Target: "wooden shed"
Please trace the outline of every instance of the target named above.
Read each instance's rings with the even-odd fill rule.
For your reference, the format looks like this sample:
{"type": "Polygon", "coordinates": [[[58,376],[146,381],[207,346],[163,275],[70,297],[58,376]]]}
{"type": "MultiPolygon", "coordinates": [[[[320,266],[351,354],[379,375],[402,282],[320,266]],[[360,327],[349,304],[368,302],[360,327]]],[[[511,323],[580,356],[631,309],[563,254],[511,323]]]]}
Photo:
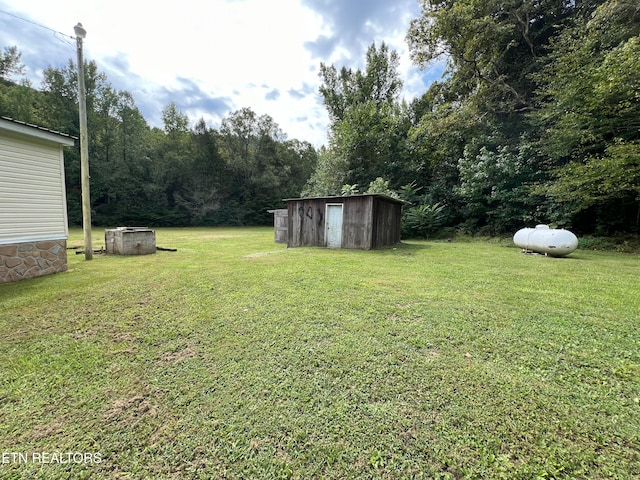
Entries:
{"type": "Polygon", "coordinates": [[[3,117],[0,120],[0,284],[60,272],[67,270],[66,243],[68,236],[63,147],[75,145],[71,136],[3,117]]]}
{"type": "Polygon", "coordinates": [[[288,226],[287,247],[317,246],[333,248],[370,249],[380,248],[400,243],[402,207],[405,202],[381,194],[367,194],[348,196],[287,199],[288,226]]]}
{"type": "Polygon", "coordinates": [[[277,243],[287,243],[288,231],[288,223],[287,219],[288,215],[287,209],[276,209],[272,210],[267,210],[274,215],[274,241],[277,243]]]}

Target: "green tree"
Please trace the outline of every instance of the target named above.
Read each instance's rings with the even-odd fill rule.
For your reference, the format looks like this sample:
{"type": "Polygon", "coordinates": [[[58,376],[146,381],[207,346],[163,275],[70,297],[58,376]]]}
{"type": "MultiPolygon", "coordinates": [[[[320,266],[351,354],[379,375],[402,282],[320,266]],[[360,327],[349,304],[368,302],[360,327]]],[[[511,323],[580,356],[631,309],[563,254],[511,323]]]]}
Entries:
{"type": "Polygon", "coordinates": [[[540,77],[539,95],[542,107],[534,118],[540,123],[542,134],[541,148],[549,157],[552,176],[538,191],[547,194],[556,205],[551,213],[557,222],[573,224],[580,230],[595,230],[604,233],[620,230],[639,229],[640,201],[637,190],[637,153],[640,134],[640,10],[636,2],[631,0],[607,0],[598,5],[590,14],[576,17],[574,24],[560,35],[553,43],[554,49],[540,77]]]}
{"type": "MultiPolygon", "coordinates": [[[[85,82],[87,89],[87,113],[89,140],[89,166],[91,178],[92,218],[95,223],[102,224],[142,223],[159,216],[153,214],[159,203],[156,195],[149,196],[149,190],[154,191],[150,165],[150,130],[129,93],[114,90],[104,73],[100,72],[95,62],[88,62],[85,66],[85,82]]],[[[39,119],[41,125],[78,136],[77,69],[71,60],[65,68],[48,67],[44,72],[39,119]]],[[[78,144],[65,154],[65,166],[69,222],[76,225],[81,222],[79,163],[78,144]]]]}
{"type": "Polygon", "coordinates": [[[319,89],[332,122],[333,123],[343,120],[347,112],[356,105],[371,101],[376,108],[395,101],[402,87],[402,82],[397,71],[399,64],[399,55],[383,42],[378,49],[374,43],[367,49],[365,71],[348,69],[344,66],[339,70],[333,65],[328,66],[321,62],[319,74],[323,81],[319,89]]]}
{"type": "Polygon", "coordinates": [[[315,148],[308,142],[295,139],[290,139],[279,144],[279,150],[283,160],[284,168],[281,172],[283,176],[283,188],[282,192],[283,198],[292,198],[300,196],[301,191],[314,172],[318,162],[319,155],[315,148]]]}
{"type": "Polygon", "coordinates": [[[467,222],[466,227],[470,230],[486,230],[492,234],[517,230],[524,225],[542,221],[536,217],[537,213],[536,197],[531,194],[532,185],[536,180],[536,165],[538,160],[535,145],[523,138],[515,152],[507,145],[499,145],[490,150],[484,145],[476,152],[473,143],[467,145],[463,156],[459,161],[460,183],[455,190],[462,200],[465,218],[467,222]]]}
{"type": "Polygon", "coordinates": [[[423,66],[434,60],[447,58],[449,81],[454,91],[467,102],[472,102],[478,111],[511,116],[515,112],[529,111],[534,107],[532,73],[537,71],[539,64],[538,59],[547,52],[548,41],[562,23],[573,11],[577,2],[566,0],[423,0],[421,16],[411,22],[407,37],[414,62],[423,66]]]}
{"type": "Polygon", "coordinates": [[[220,131],[221,137],[221,153],[227,164],[230,174],[231,189],[225,207],[225,215],[229,222],[240,225],[268,223],[271,219],[266,210],[280,204],[283,197],[282,192],[286,191],[287,178],[290,170],[286,164],[282,146],[287,138],[272,117],[265,115],[259,116],[248,107],[228,114],[222,122],[220,131]]]}
{"type": "Polygon", "coordinates": [[[24,66],[21,62],[21,54],[16,46],[4,47],[3,52],[0,52],[0,115],[10,117],[25,122],[34,123],[38,123],[38,113],[40,109],[39,103],[41,99],[37,92],[33,88],[31,82],[25,78],[20,78],[18,82],[12,81],[11,77],[24,75],[24,66]]]}
{"type": "Polygon", "coordinates": [[[29,123],[41,125],[40,113],[42,109],[43,98],[41,93],[34,89],[31,83],[28,79],[22,79],[19,83],[5,82],[0,81],[0,115],[10,117],[17,120],[29,123]]]}
{"type": "Polygon", "coordinates": [[[494,232],[506,230],[539,214],[535,207],[539,200],[530,187],[531,182],[541,179],[547,166],[534,147],[539,136],[538,125],[530,116],[540,106],[537,90],[541,70],[554,45],[552,39],[566,28],[585,2],[546,0],[424,0],[421,16],[412,22],[407,36],[413,60],[422,67],[435,60],[446,59],[447,71],[442,81],[433,84],[423,98],[413,105],[417,117],[408,137],[417,162],[416,171],[421,173],[418,186],[425,188],[425,205],[446,204],[448,220],[472,229],[484,228],[494,232]]]}
{"type": "MultiPolygon", "coordinates": [[[[43,78],[41,87],[44,97],[44,107],[41,116],[42,126],[67,133],[74,136],[79,137],[79,129],[77,89],[77,69],[73,61],[69,60],[67,66],[62,68],[56,68],[49,66],[43,73],[43,78]]],[[[89,76],[96,72],[94,68],[85,68],[87,92],[87,101],[88,119],[90,109],[94,106],[91,98],[93,81],[87,81],[89,76]]]]}
{"type": "Polygon", "coordinates": [[[174,193],[177,204],[186,209],[190,214],[192,223],[200,224],[215,223],[214,215],[220,208],[224,193],[224,179],[226,174],[224,163],[219,152],[215,132],[207,127],[205,121],[201,118],[196,124],[192,132],[191,141],[193,145],[193,156],[184,162],[184,180],[179,190],[174,193]]]}
{"type": "Polygon", "coordinates": [[[187,179],[188,166],[193,155],[193,146],[188,116],[180,111],[175,103],[171,102],[162,110],[163,130],[153,129],[151,138],[153,147],[151,158],[150,172],[152,181],[147,190],[149,197],[155,200],[155,222],[167,225],[188,225],[190,221],[190,214],[179,201],[180,193],[186,188],[185,183],[187,179]]]}
{"type": "Polygon", "coordinates": [[[576,218],[585,223],[577,223],[578,228],[592,230],[603,235],[618,231],[640,232],[640,141],[628,142],[620,140],[608,146],[603,154],[592,156],[581,162],[573,161],[559,168],[556,172],[556,177],[537,191],[548,196],[559,206],[552,212],[553,218],[558,224],[574,224],[576,218]]]}
{"type": "Polygon", "coordinates": [[[378,177],[390,178],[394,184],[398,183],[397,178],[391,178],[394,173],[398,176],[402,175],[397,164],[402,164],[408,154],[404,150],[408,124],[406,120],[406,111],[401,104],[388,103],[377,106],[373,101],[366,101],[352,107],[346,114],[344,119],[334,125],[330,144],[336,155],[345,159],[347,165],[346,182],[367,185],[378,177]]]}
{"type": "Polygon", "coordinates": [[[17,46],[8,46],[3,48],[3,52],[0,52],[0,81],[7,81],[13,75],[24,75],[24,66],[21,62],[22,53],[18,50],[17,46]]]}
{"type": "Polygon", "coordinates": [[[377,177],[374,181],[370,182],[368,188],[365,192],[365,194],[380,194],[388,196],[394,198],[399,198],[399,194],[389,187],[389,181],[384,179],[381,177],[377,177]]]}
{"type": "Polygon", "coordinates": [[[536,118],[540,121],[544,132],[543,147],[548,155],[557,163],[563,163],[570,159],[594,153],[601,154],[613,139],[633,140],[637,138],[640,125],[640,77],[637,73],[640,68],[640,11],[635,0],[608,0],[599,5],[592,14],[584,19],[577,19],[574,26],[564,31],[554,42],[554,49],[539,77],[540,86],[538,92],[542,107],[536,118]]]}
{"type": "Polygon", "coordinates": [[[301,194],[304,197],[329,196],[339,195],[341,191],[341,187],[346,183],[347,173],[347,163],[345,159],[335,154],[333,150],[322,146],[319,151],[315,168],[303,188],[301,194]]]}
{"type": "Polygon", "coordinates": [[[406,154],[404,147],[408,127],[406,107],[397,101],[402,84],[398,74],[399,56],[384,43],[378,48],[374,43],[367,49],[365,70],[353,70],[342,67],[339,72],[335,66],[321,65],[320,74],[323,81],[320,91],[331,120],[330,133],[330,153],[319,166],[325,169],[330,166],[340,178],[335,181],[330,181],[324,187],[317,182],[323,174],[315,175],[316,190],[331,190],[344,183],[366,185],[379,176],[389,178],[395,185],[396,181],[390,174],[398,174],[398,165],[402,165],[406,154]]]}
{"type": "Polygon", "coordinates": [[[416,206],[425,205],[430,209],[435,205],[447,205],[446,209],[439,210],[439,222],[444,226],[453,226],[464,221],[465,205],[457,191],[460,182],[459,159],[463,158],[466,146],[478,138],[487,138],[491,131],[489,125],[481,122],[472,107],[462,102],[451,88],[447,81],[434,83],[423,96],[412,104],[413,115],[414,119],[408,133],[408,143],[411,154],[408,170],[413,172],[413,178],[407,178],[402,184],[415,184],[415,189],[422,192],[416,206]]]}
{"type": "Polygon", "coordinates": [[[115,98],[107,120],[101,123],[111,126],[112,130],[106,137],[110,145],[102,150],[109,153],[104,160],[94,165],[92,178],[101,177],[102,186],[101,197],[97,199],[94,207],[96,212],[95,219],[97,224],[109,225],[148,224],[156,208],[154,199],[147,198],[146,191],[152,180],[150,174],[150,157],[151,153],[150,130],[146,121],[136,106],[132,96],[127,92],[115,92],[115,98]]]}

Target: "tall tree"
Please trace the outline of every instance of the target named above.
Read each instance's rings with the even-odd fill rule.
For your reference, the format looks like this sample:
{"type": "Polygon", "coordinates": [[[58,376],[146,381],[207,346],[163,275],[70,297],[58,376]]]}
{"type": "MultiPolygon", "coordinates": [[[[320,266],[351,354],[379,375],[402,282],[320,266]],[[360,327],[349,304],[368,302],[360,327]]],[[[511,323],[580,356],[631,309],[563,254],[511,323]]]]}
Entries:
{"type": "Polygon", "coordinates": [[[408,126],[404,121],[405,111],[397,101],[402,85],[398,72],[399,58],[397,52],[390,50],[386,44],[382,43],[379,48],[374,43],[367,49],[365,69],[354,71],[343,66],[339,71],[334,65],[328,66],[321,63],[320,74],[323,81],[320,91],[331,120],[330,133],[330,153],[323,157],[331,163],[321,162],[322,168],[330,166],[336,176],[340,177],[337,182],[326,178],[323,172],[318,172],[313,182],[313,189],[319,191],[333,190],[336,183],[358,184],[365,187],[378,177],[388,177],[389,173],[387,166],[392,158],[403,154],[401,146],[408,126]],[[323,179],[330,181],[322,185],[323,179]],[[340,172],[335,168],[340,166],[340,172]]]}
{"type": "MultiPolygon", "coordinates": [[[[144,200],[148,182],[149,142],[149,128],[129,93],[114,90],[104,73],[100,72],[95,62],[88,62],[85,66],[85,83],[87,91],[87,110],[92,207],[94,211],[93,219],[96,223],[115,224],[128,219],[137,220],[135,216],[153,209],[157,202],[144,200]]],[[[65,68],[50,67],[45,70],[42,88],[42,106],[38,124],[77,136],[79,132],[77,98],[77,69],[71,60],[65,68]]],[[[68,213],[71,223],[77,224],[81,220],[79,166],[79,153],[76,147],[65,155],[65,167],[67,191],[68,213]]]]}
{"type": "Polygon", "coordinates": [[[225,212],[231,222],[238,224],[258,224],[270,221],[266,210],[280,203],[283,198],[280,193],[286,180],[287,170],[284,165],[279,146],[286,138],[272,117],[265,115],[259,116],[249,108],[243,108],[230,114],[223,119],[220,130],[221,138],[221,151],[231,175],[232,187],[230,197],[225,206],[225,212]]]}
{"type": "Polygon", "coordinates": [[[151,181],[150,172],[150,157],[151,147],[149,138],[150,132],[148,125],[128,92],[110,91],[100,112],[108,117],[98,122],[102,129],[109,128],[109,132],[104,131],[100,138],[103,143],[101,150],[102,160],[94,163],[92,178],[99,178],[102,186],[100,190],[101,196],[94,204],[96,222],[102,224],[141,224],[148,223],[149,214],[153,213],[156,204],[146,196],[146,190],[151,181]]]}
{"type": "Polygon", "coordinates": [[[0,52],[0,81],[7,81],[13,75],[24,75],[24,66],[21,62],[22,53],[18,50],[17,46],[8,46],[3,48],[3,52],[0,52]]]}
{"type": "Polygon", "coordinates": [[[323,146],[319,151],[316,165],[311,175],[307,181],[301,193],[302,197],[327,196],[339,194],[343,185],[347,183],[347,165],[345,159],[335,154],[334,150],[323,146]]]}
{"type": "Polygon", "coordinates": [[[351,108],[359,104],[371,102],[378,108],[385,104],[395,101],[402,87],[402,82],[397,71],[399,64],[399,55],[394,51],[390,51],[384,41],[378,49],[375,42],[367,49],[365,71],[348,69],[344,66],[338,71],[334,65],[328,66],[321,62],[319,74],[323,81],[319,91],[323,97],[325,106],[333,123],[339,122],[351,108]]]}
{"type": "Polygon", "coordinates": [[[18,83],[4,82],[0,81],[0,115],[10,117],[21,121],[39,125],[43,124],[40,118],[40,114],[42,110],[43,98],[40,92],[34,89],[31,83],[28,79],[23,79],[18,83]]]}
{"type": "Polygon", "coordinates": [[[299,196],[302,188],[313,173],[318,162],[318,153],[314,147],[309,142],[291,139],[280,144],[284,166],[282,174],[286,175],[283,185],[283,195],[287,198],[291,198],[299,196]]]}
{"type": "Polygon", "coordinates": [[[544,133],[544,148],[550,157],[563,164],[572,157],[582,157],[593,153],[600,154],[613,139],[633,140],[637,138],[640,125],[640,77],[637,73],[640,67],[640,8],[635,0],[607,0],[597,7],[590,16],[576,18],[573,26],[557,37],[553,43],[554,48],[538,78],[540,85],[538,92],[542,108],[536,118],[540,120],[544,133]]]}
{"type": "Polygon", "coordinates": [[[430,193],[431,201],[443,202],[456,208],[464,225],[474,228],[488,228],[493,232],[511,229],[513,224],[537,215],[536,197],[526,198],[531,191],[530,184],[540,178],[544,163],[532,148],[539,134],[529,115],[539,107],[536,92],[539,73],[551,49],[551,39],[563,29],[577,9],[577,2],[565,0],[423,0],[421,16],[412,22],[407,36],[413,60],[422,67],[437,59],[447,59],[447,73],[443,80],[433,85],[418,105],[422,115],[416,122],[410,134],[411,145],[420,160],[419,171],[424,172],[422,187],[430,193]]]}
{"type": "Polygon", "coordinates": [[[192,219],[192,223],[203,224],[207,222],[214,222],[213,215],[220,209],[225,191],[224,183],[226,176],[224,163],[219,152],[215,133],[207,127],[206,122],[201,118],[196,124],[191,134],[192,152],[191,158],[185,161],[183,174],[185,178],[180,188],[174,195],[177,203],[188,211],[192,219]]]}
{"type": "Polygon", "coordinates": [[[14,75],[24,75],[24,66],[21,62],[21,53],[16,46],[10,46],[4,48],[0,55],[0,115],[7,116],[26,122],[32,122],[36,121],[37,103],[36,93],[33,89],[31,84],[27,79],[23,78],[17,83],[10,80],[14,75]]]}
{"type": "Polygon", "coordinates": [[[550,166],[557,167],[553,176],[542,189],[557,206],[552,213],[557,221],[567,222],[574,218],[580,219],[577,226],[582,230],[597,230],[605,234],[617,230],[640,230],[640,193],[638,189],[640,165],[640,26],[640,7],[635,0],[608,0],[602,2],[590,14],[577,17],[573,25],[554,41],[554,50],[541,76],[539,93],[542,107],[536,116],[543,132],[541,146],[550,158],[550,166]]]}
{"type": "Polygon", "coordinates": [[[530,76],[538,69],[538,59],[546,53],[549,40],[561,23],[575,9],[576,1],[570,0],[422,0],[422,16],[412,21],[407,37],[412,57],[417,64],[423,66],[436,59],[446,58],[451,86],[466,102],[473,102],[478,111],[511,116],[514,112],[529,111],[534,107],[533,92],[535,87],[530,76]]]}
{"type": "Polygon", "coordinates": [[[193,146],[188,116],[179,110],[176,104],[171,102],[162,110],[163,130],[156,129],[152,130],[152,137],[153,150],[151,162],[151,171],[152,185],[148,192],[151,197],[156,199],[158,220],[170,225],[185,225],[189,223],[190,214],[180,203],[178,199],[181,191],[185,189],[188,167],[193,154],[193,146]]]}

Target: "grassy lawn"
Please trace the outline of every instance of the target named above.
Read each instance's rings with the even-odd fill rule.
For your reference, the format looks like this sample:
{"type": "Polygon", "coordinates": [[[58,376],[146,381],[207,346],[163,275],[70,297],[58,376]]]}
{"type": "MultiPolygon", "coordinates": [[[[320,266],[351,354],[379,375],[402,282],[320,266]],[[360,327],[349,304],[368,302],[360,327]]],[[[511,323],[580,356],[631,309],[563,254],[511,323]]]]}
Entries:
{"type": "MultiPolygon", "coordinates": [[[[26,463],[1,457],[0,478],[453,478],[527,479],[544,478],[640,478],[640,256],[579,250],[562,260],[523,254],[506,243],[409,241],[396,248],[378,251],[292,249],[273,243],[272,228],[244,229],[157,229],[157,245],[179,250],[138,257],[96,255],[91,263],[69,250],[70,272],[12,284],[0,285],[0,453],[69,452],[98,452],[100,463],[26,463]]],[[[69,245],[82,245],[82,231],[73,230],[69,245]]],[[[103,245],[103,229],[94,229],[94,246],[103,245]]]]}

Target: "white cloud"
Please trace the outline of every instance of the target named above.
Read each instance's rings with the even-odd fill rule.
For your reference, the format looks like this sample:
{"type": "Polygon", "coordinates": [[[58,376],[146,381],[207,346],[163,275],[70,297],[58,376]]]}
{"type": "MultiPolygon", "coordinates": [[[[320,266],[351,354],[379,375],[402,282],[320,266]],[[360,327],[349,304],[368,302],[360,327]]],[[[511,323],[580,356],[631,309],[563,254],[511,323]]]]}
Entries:
{"type": "MultiPolygon", "coordinates": [[[[317,74],[320,62],[342,64],[347,61],[350,67],[361,69],[367,45],[384,41],[402,54],[401,73],[405,78],[407,96],[419,95],[422,78],[410,64],[404,39],[410,18],[418,13],[417,1],[403,0],[389,7],[388,0],[280,0],[268,2],[263,0],[182,0],[178,2],[161,2],[146,0],[61,0],[55,3],[48,0],[0,0],[0,9],[73,37],[73,26],[80,20],[88,32],[85,41],[87,59],[95,60],[115,88],[131,92],[147,120],[153,125],[159,125],[161,109],[173,100],[194,122],[202,117],[215,128],[225,114],[243,107],[251,107],[258,115],[269,114],[289,137],[309,141],[317,146],[325,142],[328,119],[318,93],[319,79],[317,74]]],[[[0,12],[0,46],[16,44],[23,53],[23,59],[33,73],[51,64],[64,67],[75,54],[73,40],[0,12]],[[41,65],[29,65],[39,59],[41,65]]]]}

